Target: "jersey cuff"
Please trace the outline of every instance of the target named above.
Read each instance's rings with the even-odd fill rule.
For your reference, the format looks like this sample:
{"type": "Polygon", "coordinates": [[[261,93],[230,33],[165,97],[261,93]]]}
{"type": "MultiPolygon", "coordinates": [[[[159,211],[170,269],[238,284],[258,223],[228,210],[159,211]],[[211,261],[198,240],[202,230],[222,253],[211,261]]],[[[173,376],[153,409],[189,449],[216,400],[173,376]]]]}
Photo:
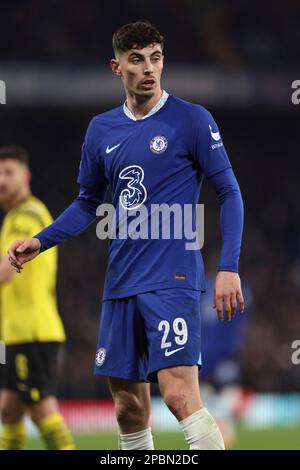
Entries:
{"type": "Polygon", "coordinates": [[[238,273],[238,267],[234,266],[219,266],[218,271],[218,272],[222,271],[238,273]]]}
{"type": "Polygon", "coordinates": [[[41,244],[40,251],[41,254],[42,252],[46,250],[43,248],[43,246],[42,239],[37,235],[32,237],[35,238],[39,240],[41,244]]]}

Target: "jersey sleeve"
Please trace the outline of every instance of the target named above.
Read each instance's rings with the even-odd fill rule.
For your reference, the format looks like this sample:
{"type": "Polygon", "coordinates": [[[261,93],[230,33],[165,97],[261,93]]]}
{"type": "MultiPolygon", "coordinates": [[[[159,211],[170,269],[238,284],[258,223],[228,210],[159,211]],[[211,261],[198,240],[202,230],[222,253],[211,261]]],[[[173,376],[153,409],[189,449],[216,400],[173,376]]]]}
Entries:
{"type": "Polygon", "coordinates": [[[237,181],[232,169],[226,169],[210,178],[210,183],[214,188],[218,197],[220,208],[220,223],[222,239],[222,245],[221,256],[219,266],[219,271],[225,271],[238,272],[238,265],[242,240],[244,213],[243,202],[241,192],[237,181]]]}
{"type": "Polygon", "coordinates": [[[79,195],[53,223],[37,234],[34,237],[40,240],[42,252],[79,234],[85,230],[96,218],[97,207],[102,203],[105,196],[104,193],[81,186],[79,195]]]}
{"type": "Polygon", "coordinates": [[[231,165],[223,143],[221,135],[217,125],[211,114],[202,106],[195,106],[193,111],[192,124],[192,153],[197,163],[200,167],[204,175],[208,178],[226,169],[231,168],[231,165]]]}
{"type": "Polygon", "coordinates": [[[77,181],[81,186],[99,191],[103,190],[104,192],[106,189],[108,184],[105,175],[104,170],[99,153],[97,150],[96,136],[98,140],[100,138],[96,132],[94,120],[92,120],[87,130],[83,144],[82,148],[80,165],[78,178],[77,181]]]}

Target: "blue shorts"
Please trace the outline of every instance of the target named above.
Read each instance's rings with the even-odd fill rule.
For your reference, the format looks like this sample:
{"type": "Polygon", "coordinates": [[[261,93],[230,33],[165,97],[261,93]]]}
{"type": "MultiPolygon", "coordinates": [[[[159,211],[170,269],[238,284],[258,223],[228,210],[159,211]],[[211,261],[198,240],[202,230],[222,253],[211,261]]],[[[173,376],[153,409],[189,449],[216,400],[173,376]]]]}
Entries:
{"type": "Polygon", "coordinates": [[[103,301],[98,344],[95,361],[95,374],[100,375],[136,381],[144,381],[157,382],[157,371],[165,368],[182,365],[201,365],[201,346],[200,291],[182,288],[171,288],[138,294],[130,297],[103,301]]]}

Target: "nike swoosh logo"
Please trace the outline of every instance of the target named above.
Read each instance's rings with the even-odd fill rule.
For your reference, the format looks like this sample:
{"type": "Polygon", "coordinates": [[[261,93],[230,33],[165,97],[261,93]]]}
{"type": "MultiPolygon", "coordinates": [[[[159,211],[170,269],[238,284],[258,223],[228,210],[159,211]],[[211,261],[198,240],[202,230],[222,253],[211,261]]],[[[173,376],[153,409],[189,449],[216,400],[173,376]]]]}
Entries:
{"type": "Polygon", "coordinates": [[[165,353],[165,355],[166,357],[170,356],[175,353],[185,348],[183,347],[177,349],[170,351],[169,352],[166,348],[165,353]]]}
{"type": "Polygon", "coordinates": [[[212,130],[212,126],[209,125],[210,132],[212,137],[215,141],[217,141],[221,139],[220,133],[218,132],[213,132],[212,130]]]}
{"type": "Polygon", "coordinates": [[[120,143],[116,145],[110,148],[108,145],[106,149],[106,154],[108,154],[112,152],[114,150],[122,144],[120,143]]]}

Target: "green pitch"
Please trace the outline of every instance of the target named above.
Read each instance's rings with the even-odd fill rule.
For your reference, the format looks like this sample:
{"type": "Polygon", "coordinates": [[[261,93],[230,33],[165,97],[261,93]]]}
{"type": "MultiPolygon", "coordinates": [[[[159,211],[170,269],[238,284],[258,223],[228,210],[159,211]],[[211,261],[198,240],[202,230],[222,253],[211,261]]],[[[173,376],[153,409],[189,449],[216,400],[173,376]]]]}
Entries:
{"type": "MultiPolygon", "coordinates": [[[[237,437],[237,441],[234,449],[241,450],[255,450],[282,449],[286,450],[291,449],[296,449],[300,450],[300,426],[296,427],[289,427],[273,428],[262,430],[255,430],[242,427],[238,427],[237,437]]],[[[77,448],[84,450],[108,450],[117,449],[117,438],[116,434],[88,434],[75,436],[77,448]]],[[[153,433],[155,446],[157,450],[163,449],[168,450],[183,450],[187,449],[186,443],[180,433],[153,433]]],[[[38,439],[31,439],[27,448],[32,450],[43,449],[43,443],[38,439]]]]}

